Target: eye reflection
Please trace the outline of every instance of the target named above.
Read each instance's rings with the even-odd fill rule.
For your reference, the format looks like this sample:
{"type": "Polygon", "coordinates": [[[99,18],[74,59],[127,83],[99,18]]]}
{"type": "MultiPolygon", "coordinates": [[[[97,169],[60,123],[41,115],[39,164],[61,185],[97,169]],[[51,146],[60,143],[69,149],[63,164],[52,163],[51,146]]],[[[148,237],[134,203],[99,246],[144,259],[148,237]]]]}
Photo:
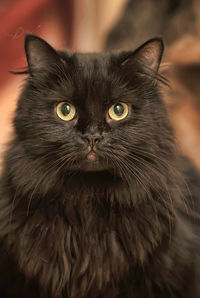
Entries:
{"type": "Polygon", "coordinates": [[[129,110],[128,105],[124,103],[118,102],[120,103],[117,103],[111,106],[108,112],[110,118],[117,121],[120,120],[121,120],[127,117],[129,110]]]}
{"type": "Polygon", "coordinates": [[[69,121],[73,119],[74,118],[76,114],[76,110],[74,106],[71,104],[66,102],[62,102],[58,104],[56,108],[56,112],[59,118],[65,121],[69,121]]]}

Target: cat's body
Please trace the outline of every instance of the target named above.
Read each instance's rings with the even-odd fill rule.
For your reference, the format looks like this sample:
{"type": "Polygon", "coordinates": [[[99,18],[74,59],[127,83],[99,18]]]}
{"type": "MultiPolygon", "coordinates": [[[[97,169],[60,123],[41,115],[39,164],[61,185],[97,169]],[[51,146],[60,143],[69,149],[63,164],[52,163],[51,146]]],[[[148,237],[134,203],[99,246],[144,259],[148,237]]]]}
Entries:
{"type": "MultiPolygon", "coordinates": [[[[41,297],[84,298],[132,297],[141,298],[200,297],[199,278],[199,223],[197,210],[199,205],[198,186],[192,187],[189,192],[181,172],[182,163],[177,156],[173,134],[159,90],[159,80],[162,80],[157,73],[162,53],[162,44],[159,39],[151,40],[134,52],[115,54],[72,54],[55,51],[42,40],[34,36],[28,36],[26,40],[26,51],[29,68],[29,78],[20,98],[14,122],[16,135],[6,154],[0,187],[0,237],[1,241],[0,274],[0,288],[4,297],[41,297]]],[[[198,172],[191,174],[198,181],[198,172]]],[[[188,187],[193,184],[188,181],[188,187]]]]}

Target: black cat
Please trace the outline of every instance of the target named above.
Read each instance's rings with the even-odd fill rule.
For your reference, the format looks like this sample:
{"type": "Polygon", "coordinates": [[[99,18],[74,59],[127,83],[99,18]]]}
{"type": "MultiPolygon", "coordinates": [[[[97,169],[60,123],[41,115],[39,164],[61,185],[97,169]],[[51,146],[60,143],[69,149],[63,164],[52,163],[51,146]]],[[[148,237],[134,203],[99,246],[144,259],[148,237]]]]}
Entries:
{"type": "Polygon", "coordinates": [[[112,54],[76,54],[63,51],[56,51],[42,39],[33,35],[27,35],[25,45],[28,67],[27,71],[28,77],[19,100],[14,122],[15,136],[5,154],[3,171],[0,184],[0,240],[1,244],[0,265],[0,287],[2,297],[31,297],[95,298],[130,297],[141,298],[200,297],[199,214],[199,175],[186,160],[180,158],[175,143],[173,134],[161,96],[160,84],[166,81],[157,73],[163,50],[163,42],[159,39],[151,39],[135,51],[112,54]]]}

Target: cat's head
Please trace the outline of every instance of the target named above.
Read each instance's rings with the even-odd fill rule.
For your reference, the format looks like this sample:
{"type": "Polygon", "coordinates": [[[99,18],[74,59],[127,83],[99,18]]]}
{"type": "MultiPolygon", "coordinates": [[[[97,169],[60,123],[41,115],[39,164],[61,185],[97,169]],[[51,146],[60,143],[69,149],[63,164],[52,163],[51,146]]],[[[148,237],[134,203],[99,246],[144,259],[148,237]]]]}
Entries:
{"type": "Polygon", "coordinates": [[[165,162],[171,157],[173,140],[164,105],[160,97],[159,84],[162,78],[157,74],[163,51],[163,45],[162,40],[157,38],[148,41],[135,51],[115,53],[83,54],[71,53],[64,51],[57,51],[39,37],[32,35],[27,35],[25,41],[25,48],[28,65],[28,77],[27,82],[19,100],[15,121],[15,125],[17,138],[24,148],[26,153],[30,158],[41,160],[41,166],[44,171],[53,171],[65,174],[75,172],[109,172],[128,181],[134,179],[139,181],[152,174],[153,179],[153,172],[160,163],[160,170],[165,169],[165,162]]]}

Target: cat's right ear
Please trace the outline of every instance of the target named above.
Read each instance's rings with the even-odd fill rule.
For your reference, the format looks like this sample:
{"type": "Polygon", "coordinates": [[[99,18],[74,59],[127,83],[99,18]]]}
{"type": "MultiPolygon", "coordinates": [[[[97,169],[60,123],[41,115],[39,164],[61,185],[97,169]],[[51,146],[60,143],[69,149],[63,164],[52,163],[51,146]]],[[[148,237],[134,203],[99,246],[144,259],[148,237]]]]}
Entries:
{"type": "Polygon", "coordinates": [[[41,38],[35,35],[29,34],[28,33],[25,37],[25,50],[29,71],[31,75],[37,74],[48,67],[50,65],[57,64],[60,59],[60,58],[56,51],[45,41],[41,38]]]}
{"type": "Polygon", "coordinates": [[[132,65],[136,63],[140,65],[144,70],[149,70],[155,72],[157,72],[159,68],[161,61],[162,56],[163,54],[164,46],[163,42],[161,38],[153,38],[149,40],[148,40],[133,52],[129,52],[127,57],[122,61],[122,65],[132,65]]]}

